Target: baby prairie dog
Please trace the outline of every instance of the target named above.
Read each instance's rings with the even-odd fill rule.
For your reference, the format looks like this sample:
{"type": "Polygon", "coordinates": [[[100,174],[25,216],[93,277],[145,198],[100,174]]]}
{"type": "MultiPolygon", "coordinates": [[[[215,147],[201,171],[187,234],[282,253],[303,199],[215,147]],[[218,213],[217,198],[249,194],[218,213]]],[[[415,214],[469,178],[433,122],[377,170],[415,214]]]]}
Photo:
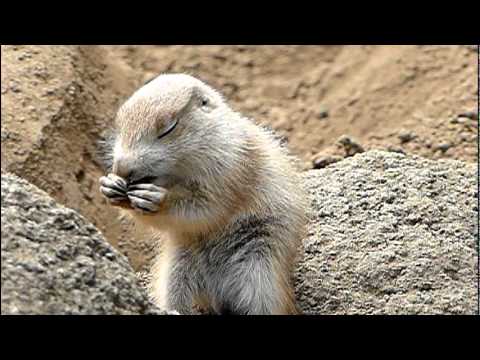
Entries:
{"type": "Polygon", "coordinates": [[[151,269],[151,296],[160,308],[189,315],[195,305],[212,314],[294,314],[299,312],[296,305],[292,281],[292,274],[305,229],[306,221],[305,211],[306,203],[294,162],[272,133],[231,109],[219,93],[198,79],[184,74],[165,74],[159,76],[139,89],[122,105],[117,114],[112,138],[108,142],[108,175],[100,178],[100,190],[112,205],[119,206],[132,215],[137,224],[153,229],[164,237],[161,249],[151,269]]]}

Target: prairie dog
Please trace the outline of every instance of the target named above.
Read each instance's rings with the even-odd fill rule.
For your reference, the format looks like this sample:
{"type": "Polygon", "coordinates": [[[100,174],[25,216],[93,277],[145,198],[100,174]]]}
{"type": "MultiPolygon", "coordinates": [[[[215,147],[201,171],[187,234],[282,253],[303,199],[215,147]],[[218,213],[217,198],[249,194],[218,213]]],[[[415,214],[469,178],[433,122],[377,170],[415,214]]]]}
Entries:
{"type": "Polygon", "coordinates": [[[132,216],[138,225],[151,228],[165,237],[151,271],[150,295],[160,308],[189,315],[195,305],[213,314],[298,314],[291,278],[306,226],[306,201],[293,159],[271,132],[231,109],[220,94],[202,81],[186,74],[163,74],[141,87],[120,108],[116,116],[114,134],[108,142],[107,175],[100,178],[100,189],[113,205],[120,206],[132,216]]]}

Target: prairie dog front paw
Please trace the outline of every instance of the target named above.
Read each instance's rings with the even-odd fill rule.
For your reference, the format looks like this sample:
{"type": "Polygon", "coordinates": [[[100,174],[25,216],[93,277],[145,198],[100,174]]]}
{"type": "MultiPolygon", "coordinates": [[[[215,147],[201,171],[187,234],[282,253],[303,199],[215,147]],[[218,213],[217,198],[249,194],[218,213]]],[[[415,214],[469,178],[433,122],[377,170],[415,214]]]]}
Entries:
{"type": "Polygon", "coordinates": [[[137,184],[129,186],[127,190],[127,195],[132,207],[137,210],[143,213],[153,213],[158,211],[162,203],[165,199],[168,191],[166,189],[150,183],[145,183],[143,184],[137,184]]]}
{"type": "Polygon", "coordinates": [[[103,195],[108,199],[111,205],[125,207],[129,207],[129,202],[127,194],[127,185],[126,181],[122,178],[116,175],[112,174],[108,174],[107,176],[103,176],[99,178],[100,186],[100,190],[103,195]]]}

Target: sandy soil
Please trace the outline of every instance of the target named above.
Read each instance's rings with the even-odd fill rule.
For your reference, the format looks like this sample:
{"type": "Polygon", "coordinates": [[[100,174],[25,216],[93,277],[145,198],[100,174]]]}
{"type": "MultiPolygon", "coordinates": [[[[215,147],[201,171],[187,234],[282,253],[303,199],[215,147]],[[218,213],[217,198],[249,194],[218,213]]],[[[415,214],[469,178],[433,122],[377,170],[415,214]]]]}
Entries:
{"type": "Polygon", "coordinates": [[[477,158],[478,108],[477,50],[475,46],[370,46],[130,46],[2,46],[1,92],[2,104],[1,150],[3,171],[11,171],[43,189],[67,206],[78,210],[100,228],[110,242],[126,254],[136,269],[142,268],[151,256],[152,244],[134,231],[131,226],[120,221],[98,192],[97,179],[101,173],[96,153],[97,142],[102,132],[110,123],[119,105],[142,83],[162,72],[187,72],[202,79],[217,88],[228,98],[235,109],[276,130],[285,137],[292,151],[303,160],[306,168],[312,168],[312,161],[333,156],[336,161],[347,155],[346,147],[337,141],[343,135],[347,135],[364,149],[379,148],[418,154],[431,159],[450,158],[474,162],[477,158]]]}

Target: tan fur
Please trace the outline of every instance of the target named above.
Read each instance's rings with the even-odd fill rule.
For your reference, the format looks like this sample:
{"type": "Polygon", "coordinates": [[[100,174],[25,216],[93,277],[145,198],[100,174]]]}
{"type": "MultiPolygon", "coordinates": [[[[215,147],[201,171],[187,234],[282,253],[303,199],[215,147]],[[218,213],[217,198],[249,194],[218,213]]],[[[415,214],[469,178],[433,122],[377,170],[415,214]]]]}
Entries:
{"type": "Polygon", "coordinates": [[[150,284],[150,293],[154,301],[160,308],[165,309],[167,308],[167,303],[166,299],[167,291],[167,275],[168,269],[171,265],[171,254],[172,246],[164,246],[167,244],[167,240],[164,240],[162,248],[159,249],[158,254],[151,269],[152,278],[150,284]]]}
{"type": "Polygon", "coordinates": [[[285,278],[285,268],[291,267],[294,261],[283,262],[278,261],[278,258],[273,258],[273,265],[275,270],[276,278],[280,291],[282,300],[279,307],[275,311],[276,314],[283,315],[294,315],[299,313],[299,312],[295,303],[295,297],[293,288],[290,283],[289,279],[285,278]]]}
{"type": "MultiPolygon", "coordinates": [[[[169,189],[166,198],[157,213],[145,215],[129,210],[129,214],[141,225],[165,234],[167,238],[162,245],[160,253],[152,267],[151,293],[159,307],[167,307],[166,299],[168,275],[174,250],[184,247],[194,247],[199,238],[205,239],[212,238],[239,216],[254,215],[261,218],[270,214],[280,214],[285,217],[291,232],[279,231],[273,225],[271,231],[277,234],[279,243],[290,244],[287,249],[279,249],[271,262],[275,272],[275,287],[280,295],[276,307],[272,312],[279,314],[297,314],[290,276],[304,232],[306,220],[305,213],[306,203],[293,159],[278,144],[271,134],[229,108],[218,93],[200,81],[185,75],[163,75],[136,92],[119,110],[116,121],[120,134],[115,156],[125,161],[114,161],[114,171],[121,177],[148,152],[158,134],[172,122],[175,117],[185,113],[174,131],[165,138],[165,142],[182,141],[182,146],[171,155],[178,157],[174,170],[180,179],[186,178],[201,181],[202,187],[197,189],[193,184],[186,187],[175,183],[165,186],[169,189]],[[211,113],[201,114],[195,107],[195,91],[205,95],[217,106],[211,113]],[[182,203],[194,204],[204,198],[210,200],[208,209],[199,208],[197,217],[196,209],[190,206],[182,216],[171,212],[174,207],[182,209],[182,203]],[[210,139],[204,145],[196,136],[195,126],[200,130],[210,126],[212,130],[208,134],[220,131],[219,135],[210,139]],[[221,177],[217,172],[216,165],[221,166],[221,177]],[[194,148],[194,143],[202,149],[194,148]]],[[[207,301],[203,296],[196,300],[204,307],[207,301]]]]}

